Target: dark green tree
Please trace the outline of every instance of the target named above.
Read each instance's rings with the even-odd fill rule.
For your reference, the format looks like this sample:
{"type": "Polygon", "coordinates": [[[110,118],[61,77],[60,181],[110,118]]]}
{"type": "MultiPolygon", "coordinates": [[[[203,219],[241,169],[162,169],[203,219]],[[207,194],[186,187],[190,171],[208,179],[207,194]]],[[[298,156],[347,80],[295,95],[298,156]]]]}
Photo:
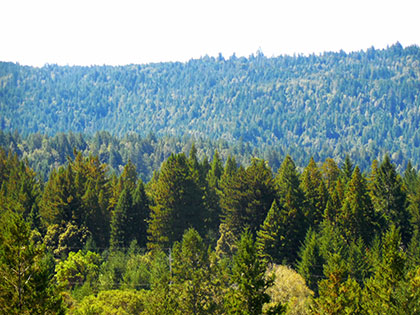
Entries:
{"type": "Polygon", "coordinates": [[[377,229],[376,220],[372,203],[368,193],[366,180],[363,177],[358,166],[356,166],[347,188],[346,197],[342,208],[338,215],[337,222],[339,227],[343,233],[346,240],[350,241],[356,241],[360,236],[366,244],[369,244],[374,236],[377,229]]]}
{"type": "Polygon", "coordinates": [[[233,233],[238,235],[247,227],[254,236],[264,220],[268,212],[275,197],[273,178],[271,171],[264,160],[253,159],[251,165],[245,169],[240,167],[229,176],[228,171],[222,176],[221,183],[221,203],[223,214],[223,222],[233,233]]]}
{"type": "Polygon", "coordinates": [[[184,154],[171,155],[165,163],[163,163],[157,182],[152,193],[154,197],[154,203],[151,207],[148,234],[149,241],[148,248],[167,247],[175,241],[181,240],[184,230],[190,227],[193,227],[200,231],[203,224],[202,212],[203,214],[203,195],[201,190],[191,173],[187,159],[184,154]]]}
{"type": "Polygon", "coordinates": [[[132,217],[130,226],[126,226],[131,230],[132,237],[137,240],[137,242],[140,247],[145,247],[147,242],[147,221],[149,218],[150,208],[149,210],[150,202],[146,193],[144,184],[142,180],[140,179],[137,184],[132,197],[132,207],[130,208],[129,217],[132,217]]]}
{"type": "Polygon", "coordinates": [[[225,309],[227,314],[262,314],[262,308],[264,304],[269,302],[270,298],[266,291],[269,286],[273,284],[273,279],[267,278],[265,274],[266,270],[266,264],[259,256],[250,232],[246,229],[242,234],[238,246],[238,250],[233,259],[231,279],[232,282],[231,287],[226,296],[225,301],[225,309]]]}
{"type": "MultiPolygon", "coordinates": [[[[281,245],[278,249],[278,258],[282,257],[285,262],[292,264],[296,261],[297,255],[297,250],[303,241],[305,237],[306,230],[308,229],[308,222],[305,217],[304,206],[305,208],[305,196],[300,186],[299,176],[294,163],[290,156],[286,156],[275,178],[275,184],[279,207],[281,212],[278,219],[282,221],[278,229],[278,236],[281,241],[281,245]]],[[[277,261],[279,264],[281,261],[277,261]]]]}
{"type": "Polygon", "coordinates": [[[403,186],[401,177],[397,173],[394,165],[392,164],[388,155],[387,154],[378,169],[372,185],[372,199],[376,213],[380,217],[381,231],[384,232],[393,224],[400,228],[403,243],[408,244],[411,233],[411,228],[409,223],[410,217],[407,207],[407,196],[403,186]]]}
{"type": "Polygon", "coordinates": [[[297,266],[297,270],[300,275],[305,279],[307,285],[312,291],[317,292],[317,284],[319,280],[323,278],[323,265],[325,261],[324,257],[322,255],[319,242],[317,233],[311,228],[307,232],[307,234],[303,244],[302,245],[299,252],[300,260],[297,266]]]}
{"type": "Polygon", "coordinates": [[[313,158],[311,158],[307,166],[302,173],[300,182],[301,188],[304,193],[305,199],[305,217],[308,225],[317,226],[321,223],[322,219],[328,199],[328,192],[324,183],[322,179],[321,173],[313,158]]]}
{"type": "Polygon", "coordinates": [[[130,233],[132,229],[132,216],[130,216],[133,202],[131,193],[129,189],[123,189],[117,204],[111,215],[111,225],[110,243],[111,249],[116,249],[128,247],[130,243],[134,238],[134,235],[130,233]]]}

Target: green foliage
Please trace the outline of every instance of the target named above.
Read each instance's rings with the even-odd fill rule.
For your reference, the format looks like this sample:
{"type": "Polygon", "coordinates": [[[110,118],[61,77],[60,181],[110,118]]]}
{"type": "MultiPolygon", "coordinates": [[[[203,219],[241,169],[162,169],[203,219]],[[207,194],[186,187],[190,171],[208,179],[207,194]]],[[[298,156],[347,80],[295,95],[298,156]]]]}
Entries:
{"type": "MultiPolygon", "coordinates": [[[[264,305],[263,310],[267,310],[273,307],[275,308],[281,306],[281,308],[285,309],[285,314],[290,315],[309,314],[313,292],[306,286],[305,281],[298,273],[289,267],[281,265],[272,265],[267,272],[268,277],[274,277],[274,282],[272,286],[267,289],[267,293],[269,294],[271,299],[270,303],[264,305]]],[[[279,314],[279,312],[274,314],[279,314]]]]}
{"type": "Polygon", "coordinates": [[[361,237],[365,243],[369,244],[378,228],[377,220],[374,211],[370,197],[368,193],[366,181],[362,176],[360,169],[356,166],[353,172],[351,179],[349,180],[345,199],[341,210],[338,214],[337,223],[347,241],[356,241],[358,237],[361,237]]]}
{"type": "Polygon", "coordinates": [[[231,287],[226,296],[225,303],[226,314],[261,314],[263,305],[270,301],[270,297],[266,292],[267,288],[271,286],[273,282],[273,278],[267,278],[265,274],[266,270],[266,265],[259,256],[252,238],[252,234],[247,229],[241,234],[241,238],[238,244],[238,251],[234,256],[231,277],[231,287]]]}
{"type": "Polygon", "coordinates": [[[190,227],[193,227],[200,231],[202,227],[203,217],[203,193],[193,176],[189,167],[186,156],[183,153],[178,155],[171,155],[167,161],[162,165],[157,182],[152,193],[154,197],[154,203],[151,207],[151,211],[149,225],[149,239],[148,248],[167,247],[175,241],[181,240],[184,230],[190,227]]]}
{"type": "Polygon", "coordinates": [[[0,279],[0,308],[2,313],[7,314],[62,314],[64,313],[60,297],[55,289],[52,279],[53,273],[52,268],[53,262],[50,257],[45,256],[44,249],[42,246],[31,241],[30,234],[30,227],[23,219],[21,215],[9,212],[1,215],[0,228],[0,279]]]}
{"type": "Polygon", "coordinates": [[[387,154],[377,170],[373,183],[372,198],[375,209],[377,213],[381,218],[381,231],[384,232],[393,224],[401,228],[402,238],[404,244],[406,244],[410,241],[411,230],[409,226],[409,213],[407,209],[407,196],[403,186],[401,177],[397,174],[395,166],[391,162],[390,157],[387,154]]]}
{"type": "Polygon", "coordinates": [[[44,237],[44,243],[49,251],[53,253],[56,258],[66,258],[70,252],[79,250],[85,245],[89,238],[90,234],[86,227],[79,227],[72,222],[68,222],[63,226],[56,224],[50,225],[47,230],[46,234],[44,237]]]}
{"type": "Polygon", "coordinates": [[[230,166],[229,161],[226,163],[225,172],[221,180],[221,200],[223,224],[235,234],[238,235],[247,227],[254,236],[266,217],[275,197],[273,178],[271,170],[266,164],[265,160],[253,159],[251,165],[245,169],[242,166],[235,170],[235,166],[230,166]]]}
{"type": "Polygon", "coordinates": [[[147,294],[145,291],[123,290],[110,290],[106,291],[102,291],[96,296],[92,295],[85,298],[70,314],[79,315],[98,315],[102,314],[117,315],[122,315],[141,314],[144,310],[144,305],[147,298],[147,294]]]}
{"type": "Polygon", "coordinates": [[[128,188],[124,188],[120,195],[118,202],[115,208],[112,212],[111,217],[111,224],[110,245],[111,249],[115,249],[128,247],[130,243],[134,236],[129,234],[131,228],[135,226],[133,221],[133,217],[130,214],[132,207],[132,197],[131,192],[128,188]]]}
{"type": "Polygon", "coordinates": [[[70,160],[66,167],[62,167],[52,172],[43,192],[40,212],[44,225],[48,226],[52,224],[64,225],[68,222],[72,222],[79,227],[85,226],[91,234],[93,239],[97,245],[103,247],[108,245],[109,237],[109,226],[110,216],[107,209],[110,192],[108,186],[109,180],[106,174],[106,166],[100,163],[97,157],[92,156],[85,158],[79,153],[74,152],[76,156],[74,160],[70,160]]]}
{"type": "Polygon", "coordinates": [[[286,156],[275,178],[275,184],[278,201],[279,211],[277,221],[278,221],[276,229],[277,236],[276,263],[281,263],[285,262],[289,264],[295,264],[297,257],[297,253],[296,249],[300,246],[304,239],[309,223],[305,216],[305,197],[304,193],[300,187],[299,175],[296,169],[294,162],[290,156],[286,156]]]}
{"type": "MultiPolygon", "coordinates": [[[[416,46],[403,48],[397,43],[386,49],[370,49],[353,53],[333,52],[307,56],[281,56],[268,58],[260,54],[245,57],[217,58],[208,56],[187,62],[163,63],[117,67],[105,66],[77,67],[50,65],[40,68],[29,67],[5,62],[0,63],[0,129],[12,131],[17,130],[24,134],[42,132],[50,135],[71,130],[91,134],[105,129],[116,135],[126,135],[133,130],[146,137],[151,131],[160,136],[193,134],[214,139],[242,140],[251,146],[274,145],[278,152],[287,152],[302,165],[308,162],[310,156],[319,156],[318,161],[330,157],[343,159],[346,151],[363,170],[375,159],[387,152],[394,155],[399,164],[405,165],[403,158],[412,160],[415,165],[419,165],[420,134],[418,128],[419,120],[415,112],[419,105],[418,89],[419,81],[418,64],[420,49],[416,46]]],[[[109,155],[107,163],[115,169],[122,159],[128,160],[114,143],[110,141],[93,154],[109,155]]],[[[74,146],[80,147],[84,145],[76,133],[70,141],[58,137],[53,151],[71,153],[74,146]]],[[[31,144],[34,149],[42,149],[44,144],[38,135],[31,144]]],[[[143,156],[135,154],[140,145],[129,155],[134,164],[143,156]]],[[[158,165],[143,165],[147,173],[150,166],[158,165]]],[[[49,158],[54,159],[56,154],[52,152],[49,158]]]]}
{"type": "Polygon", "coordinates": [[[200,235],[193,229],[189,229],[184,235],[181,243],[175,243],[173,250],[172,280],[171,290],[176,297],[178,310],[185,314],[214,314],[215,304],[213,297],[214,285],[212,280],[213,276],[210,266],[209,253],[200,235]]]}
{"type": "Polygon", "coordinates": [[[391,226],[390,230],[385,233],[382,240],[380,263],[376,266],[374,275],[366,281],[362,296],[363,308],[366,313],[371,314],[400,314],[401,300],[397,288],[404,279],[404,273],[406,261],[406,255],[401,248],[401,235],[399,231],[395,226],[391,226]]]}
{"type": "Polygon", "coordinates": [[[316,226],[320,224],[322,219],[323,214],[328,200],[328,192],[322,178],[320,170],[312,157],[301,175],[301,188],[304,193],[304,197],[306,202],[304,215],[308,225],[311,226],[316,226]]]}
{"type": "Polygon", "coordinates": [[[303,244],[299,253],[300,259],[297,266],[297,270],[300,275],[304,278],[308,286],[312,291],[317,292],[317,282],[324,276],[322,271],[325,260],[322,255],[319,242],[317,240],[318,237],[316,232],[310,228],[307,233],[303,244]]]}
{"type": "Polygon", "coordinates": [[[98,290],[97,286],[100,266],[102,262],[100,255],[89,251],[85,252],[80,251],[76,252],[71,252],[67,258],[67,259],[58,263],[55,269],[57,282],[58,286],[69,291],[70,291],[77,287],[88,286],[95,292],[98,290]]]}

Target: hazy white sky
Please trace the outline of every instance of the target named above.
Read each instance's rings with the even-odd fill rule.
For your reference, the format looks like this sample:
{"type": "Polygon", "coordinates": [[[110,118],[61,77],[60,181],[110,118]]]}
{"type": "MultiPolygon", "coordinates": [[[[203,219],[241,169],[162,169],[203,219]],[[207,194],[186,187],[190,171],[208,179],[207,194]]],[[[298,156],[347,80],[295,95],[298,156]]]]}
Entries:
{"type": "Polygon", "coordinates": [[[248,56],[260,49],[267,56],[298,53],[319,53],[325,51],[355,51],[371,47],[384,48],[398,41],[404,46],[415,44],[420,45],[420,0],[276,0],[239,0],[113,0],[0,0],[0,61],[10,61],[39,66],[49,63],[74,65],[145,63],[163,61],[184,61],[206,55],[217,56],[220,51],[226,58],[234,53],[238,56],[248,56]]]}

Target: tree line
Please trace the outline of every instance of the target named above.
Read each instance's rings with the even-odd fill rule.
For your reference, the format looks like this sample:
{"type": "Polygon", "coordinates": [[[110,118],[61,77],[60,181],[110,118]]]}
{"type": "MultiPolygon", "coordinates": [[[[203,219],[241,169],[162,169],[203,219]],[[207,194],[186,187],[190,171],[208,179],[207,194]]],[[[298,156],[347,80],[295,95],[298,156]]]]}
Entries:
{"type": "Polygon", "coordinates": [[[415,313],[419,306],[420,266],[420,174],[409,163],[403,173],[399,173],[388,155],[372,163],[370,170],[364,172],[348,157],[340,165],[330,158],[319,164],[313,159],[302,169],[297,168],[293,159],[286,155],[277,171],[273,172],[265,159],[254,158],[245,167],[230,155],[224,163],[217,151],[210,157],[198,158],[196,146],[192,145],[189,153],[172,153],[145,183],[130,160],[118,176],[94,155],[85,156],[76,150],[66,164],[52,170],[47,181],[43,182],[24,160],[11,151],[0,150],[0,263],[1,286],[0,305],[3,312],[11,314],[42,313],[94,314],[120,312],[130,314],[293,314],[297,313],[334,314],[388,314],[415,313]]]}
{"type": "Polygon", "coordinates": [[[343,152],[349,153],[362,169],[368,168],[374,159],[380,159],[388,152],[396,163],[404,165],[410,159],[414,165],[419,165],[420,148],[419,113],[420,100],[419,93],[420,78],[418,68],[420,50],[418,46],[403,47],[397,43],[385,49],[370,48],[364,51],[348,53],[340,52],[327,52],[319,55],[267,57],[260,53],[247,57],[205,57],[183,63],[163,63],[115,67],[107,66],[77,67],[50,65],[38,68],[0,62],[0,130],[12,132],[16,130],[24,136],[39,132],[53,136],[58,132],[73,132],[93,135],[99,131],[106,130],[115,136],[123,137],[131,132],[138,133],[145,138],[151,131],[158,136],[191,136],[198,138],[223,139],[231,143],[239,141],[258,149],[273,145],[277,151],[289,154],[295,159],[302,159],[307,163],[312,155],[318,161],[330,157],[336,159],[342,157],[343,152]]]}

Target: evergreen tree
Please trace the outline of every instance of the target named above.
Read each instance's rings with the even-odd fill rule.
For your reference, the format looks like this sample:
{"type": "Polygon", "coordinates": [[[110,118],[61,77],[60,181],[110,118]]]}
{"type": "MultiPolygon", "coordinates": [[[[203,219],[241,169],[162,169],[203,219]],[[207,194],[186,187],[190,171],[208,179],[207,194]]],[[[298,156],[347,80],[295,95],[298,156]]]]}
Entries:
{"type": "Polygon", "coordinates": [[[380,216],[381,224],[381,231],[385,231],[393,224],[394,224],[401,229],[403,243],[407,245],[410,239],[411,230],[409,222],[409,213],[407,209],[407,198],[406,193],[403,188],[401,177],[397,173],[394,165],[392,164],[388,155],[386,155],[383,161],[377,170],[377,173],[373,183],[372,198],[376,213],[380,216]]]}
{"type": "Polygon", "coordinates": [[[223,214],[223,223],[225,223],[228,229],[231,229],[234,234],[239,234],[247,227],[254,236],[264,220],[270,208],[275,196],[274,190],[273,179],[271,171],[267,166],[264,160],[260,160],[254,159],[251,165],[246,169],[239,167],[238,170],[230,175],[222,175],[221,185],[222,189],[221,196],[221,203],[223,214]]]}
{"type": "Polygon", "coordinates": [[[347,276],[347,269],[345,265],[345,261],[337,252],[328,259],[325,270],[326,279],[321,280],[319,283],[319,296],[315,301],[314,314],[362,314],[360,303],[361,295],[361,288],[355,279],[347,276]]]}
{"type": "Polygon", "coordinates": [[[308,225],[314,226],[318,226],[322,220],[322,217],[326,207],[328,199],[328,193],[322,178],[320,171],[313,158],[311,158],[307,166],[302,173],[300,182],[301,188],[304,193],[306,205],[305,206],[305,217],[308,225]]]}
{"type": "Polygon", "coordinates": [[[137,184],[136,188],[134,191],[132,199],[132,207],[130,208],[130,212],[129,217],[131,216],[132,219],[131,224],[131,233],[134,239],[136,239],[139,246],[141,247],[145,247],[147,242],[147,221],[149,217],[149,211],[150,213],[149,205],[150,203],[146,194],[145,187],[143,181],[140,179],[137,184]]]}
{"type": "Polygon", "coordinates": [[[51,267],[52,262],[44,253],[43,247],[31,241],[29,225],[23,219],[21,215],[8,212],[1,217],[0,228],[0,276],[2,280],[0,282],[0,309],[3,314],[64,314],[61,298],[55,290],[52,279],[53,275],[53,271],[51,267]]]}
{"type": "Polygon", "coordinates": [[[364,312],[368,314],[400,314],[400,302],[397,289],[404,277],[404,273],[406,261],[406,255],[401,248],[401,235],[398,228],[392,225],[382,238],[380,263],[376,266],[374,276],[367,280],[363,291],[362,300],[364,312]]]}
{"type": "Polygon", "coordinates": [[[209,253],[203,241],[198,232],[193,229],[190,229],[185,232],[181,243],[176,242],[173,249],[172,255],[173,259],[172,270],[172,278],[173,284],[171,288],[178,300],[178,309],[184,314],[213,314],[215,305],[213,300],[212,291],[213,293],[212,275],[210,267],[209,253]]]}
{"type": "Polygon", "coordinates": [[[250,232],[246,230],[242,233],[240,241],[238,245],[238,250],[233,259],[233,264],[231,277],[232,283],[231,288],[228,293],[225,300],[225,309],[227,314],[261,314],[263,305],[269,302],[270,298],[266,291],[273,282],[273,278],[267,278],[265,274],[266,266],[264,262],[260,259],[250,232]]]}
{"type": "Polygon", "coordinates": [[[220,202],[220,197],[217,191],[220,189],[219,182],[221,177],[223,173],[223,166],[217,151],[215,151],[212,162],[210,166],[210,170],[208,171],[206,180],[208,184],[207,187],[204,198],[204,200],[208,213],[206,220],[206,231],[210,234],[217,235],[220,222],[221,211],[220,202]]]}
{"type": "Polygon", "coordinates": [[[310,228],[307,232],[306,237],[302,246],[301,247],[299,255],[300,256],[300,260],[297,266],[297,270],[300,275],[305,279],[307,285],[312,291],[317,292],[317,284],[319,280],[323,278],[323,265],[325,261],[321,253],[321,250],[318,241],[318,237],[316,232],[310,228]]]}
{"type": "Polygon", "coordinates": [[[367,189],[367,185],[365,180],[360,172],[360,169],[356,166],[347,188],[346,198],[338,218],[338,223],[346,238],[349,242],[357,240],[361,236],[365,243],[369,244],[375,234],[376,224],[373,207],[367,189]]]}
{"type": "Polygon", "coordinates": [[[133,224],[133,219],[130,215],[132,206],[132,197],[131,193],[129,189],[123,189],[117,204],[111,215],[111,226],[110,245],[112,249],[116,249],[128,247],[131,241],[135,237],[129,232],[132,228],[131,224],[133,224]]]}
{"type": "Polygon", "coordinates": [[[282,220],[281,211],[275,199],[261,228],[257,233],[256,247],[260,254],[261,255],[267,257],[271,261],[277,263],[282,260],[281,250],[282,242],[285,236],[278,234],[284,231],[281,230],[282,224],[282,220]]]}
{"type": "Polygon", "coordinates": [[[323,164],[321,169],[323,177],[323,179],[327,188],[330,193],[333,191],[336,186],[336,183],[340,176],[340,170],[335,161],[331,158],[327,158],[323,164]]]}
{"type": "Polygon", "coordinates": [[[151,207],[151,211],[148,231],[149,237],[148,248],[155,248],[160,246],[167,247],[175,241],[181,240],[183,233],[186,228],[193,227],[200,231],[203,224],[203,193],[192,175],[186,158],[183,153],[178,155],[171,155],[165,163],[163,163],[157,182],[152,193],[154,197],[154,203],[151,207]]]}
{"type": "Polygon", "coordinates": [[[342,172],[342,176],[345,184],[347,184],[350,180],[352,176],[354,170],[354,166],[348,154],[345,157],[344,163],[343,164],[341,168],[342,172]]]}

